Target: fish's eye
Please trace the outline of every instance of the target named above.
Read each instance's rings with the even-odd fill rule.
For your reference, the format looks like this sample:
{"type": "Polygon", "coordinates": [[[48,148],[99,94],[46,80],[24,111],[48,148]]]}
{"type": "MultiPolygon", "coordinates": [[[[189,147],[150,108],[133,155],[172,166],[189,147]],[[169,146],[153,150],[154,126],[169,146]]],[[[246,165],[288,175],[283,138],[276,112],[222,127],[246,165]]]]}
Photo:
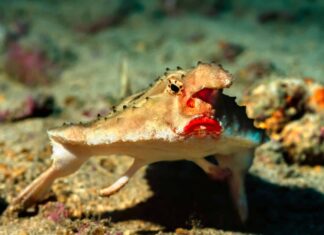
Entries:
{"type": "Polygon", "coordinates": [[[178,93],[180,89],[177,85],[173,84],[171,84],[170,88],[174,93],[178,93]]]}
{"type": "Polygon", "coordinates": [[[182,81],[181,83],[179,80],[173,79],[169,79],[169,83],[167,89],[169,93],[174,94],[178,94],[182,91],[183,87],[182,81]]]}

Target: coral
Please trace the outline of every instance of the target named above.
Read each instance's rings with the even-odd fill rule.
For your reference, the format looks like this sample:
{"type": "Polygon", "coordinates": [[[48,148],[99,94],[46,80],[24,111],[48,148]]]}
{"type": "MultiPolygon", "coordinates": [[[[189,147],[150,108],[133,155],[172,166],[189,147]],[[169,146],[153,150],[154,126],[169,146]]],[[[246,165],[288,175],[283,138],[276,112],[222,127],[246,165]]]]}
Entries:
{"type": "Polygon", "coordinates": [[[4,70],[10,77],[15,79],[25,85],[30,86],[42,85],[49,84],[54,77],[58,77],[61,70],[75,61],[76,57],[74,53],[68,49],[62,48],[53,40],[46,35],[28,35],[31,26],[28,22],[22,21],[14,21],[4,33],[4,42],[3,43],[5,48],[4,65],[4,70]]]}
{"type": "Polygon", "coordinates": [[[313,82],[309,82],[310,92],[311,90],[310,95],[307,101],[307,107],[310,111],[315,112],[322,113],[323,115],[324,109],[324,87],[320,85],[313,82]]]}
{"type": "Polygon", "coordinates": [[[262,84],[249,91],[245,96],[243,102],[247,107],[247,112],[249,117],[255,119],[255,123],[258,127],[266,129],[269,134],[273,136],[281,132],[284,126],[289,122],[301,116],[305,110],[305,106],[308,96],[308,91],[303,81],[297,80],[287,80],[277,80],[273,82],[262,84]]]}
{"type": "Polygon", "coordinates": [[[52,221],[56,223],[60,223],[62,222],[69,217],[69,212],[68,210],[63,203],[57,202],[50,202],[46,204],[42,210],[42,212],[43,216],[52,221]]]}
{"type": "Polygon", "coordinates": [[[7,73],[11,76],[15,78],[19,81],[29,86],[33,86],[37,84],[47,84],[49,79],[49,75],[48,70],[54,66],[54,64],[46,55],[43,51],[35,49],[29,50],[25,49],[23,46],[18,43],[12,43],[7,50],[5,68],[7,73]]]}
{"type": "Polygon", "coordinates": [[[324,163],[324,116],[317,114],[306,114],[299,120],[291,122],[285,126],[282,132],[280,141],[282,144],[284,150],[287,154],[286,159],[291,162],[301,163],[314,164],[324,163]]]}
{"type": "Polygon", "coordinates": [[[247,112],[249,117],[255,119],[255,124],[259,127],[265,129],[272,138],[280,143],[283,150],[287,155],[286,159],[290,162],[313,164],[320,163],[324,163],[324,112],[324,89],[323,85],[316,83],[308,79],[306,80],[284,79],[274,81],[259,85],[249,91],[243,99],[243,103],[247,106],[247,112]]]}

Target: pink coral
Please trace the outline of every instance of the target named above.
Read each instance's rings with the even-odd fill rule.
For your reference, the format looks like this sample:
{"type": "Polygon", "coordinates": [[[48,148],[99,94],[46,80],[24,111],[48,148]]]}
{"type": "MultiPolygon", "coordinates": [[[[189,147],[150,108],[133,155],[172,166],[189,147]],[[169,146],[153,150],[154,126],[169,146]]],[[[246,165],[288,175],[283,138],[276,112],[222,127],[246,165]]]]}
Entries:
{"type": "Polygon", "coordinates": [[[21,82],[29,86],[32,86],[38,84],[44,84],[48,83],[48,79],[49,75],[48,70],[55,65],[46,57],[45,53],[37,49],[29,50],[26,49],[18,43],[11,43],[8,48],[6,58],[6,64],[5,68],[9,75],[13,76],[21,82]]]}
{"type": "Polygon", "coordinates": [[[50,220],[51,220],[56,223],[60,223],[61,222],[69,217],[69,213],[68,210],[63,203],[57,202],[54,202],[47,204],[44,209],[44,216],[50,220]]]}

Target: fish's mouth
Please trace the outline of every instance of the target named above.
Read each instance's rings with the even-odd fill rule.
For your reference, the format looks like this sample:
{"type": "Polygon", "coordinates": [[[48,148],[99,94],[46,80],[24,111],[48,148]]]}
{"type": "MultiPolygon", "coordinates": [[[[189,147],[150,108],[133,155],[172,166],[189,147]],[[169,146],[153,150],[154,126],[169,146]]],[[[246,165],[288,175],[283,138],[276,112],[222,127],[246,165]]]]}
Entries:
{"type": "Polygon", "coordinates": [[[183,131],[183,135],[188,136],[203,137],[210,136],[215,137],[219,137],[222,131],[222,127],[220,123],[216,120],[212,118],[206,116],[202,116],[193,119],[184,127],[183,131]]]}
{"type": "Polygon", "coordinates": [[[201,100],[212,105],[214,104],[216,96],[217,96],[218,92],[218,90],[217,89],[207,88],[203,88],[192,95],[192,98],[196,98],[201,100]]]}
{"type": "Polygon", "coordinates": [[[208,88],[204,88],[194,93],[188,100],[187,103],[187,107],[195,108],[195,104],[198,103],[199,108],[196,108],[198,111],[197,115],[191,120],[189,122],[183,129],[183,135],[187,136],[204,137],[206,136],[219,137],[223,129],[220,122],[214,118],[215,109],[213,108],[219,91],[216,89],[208,88]]]}

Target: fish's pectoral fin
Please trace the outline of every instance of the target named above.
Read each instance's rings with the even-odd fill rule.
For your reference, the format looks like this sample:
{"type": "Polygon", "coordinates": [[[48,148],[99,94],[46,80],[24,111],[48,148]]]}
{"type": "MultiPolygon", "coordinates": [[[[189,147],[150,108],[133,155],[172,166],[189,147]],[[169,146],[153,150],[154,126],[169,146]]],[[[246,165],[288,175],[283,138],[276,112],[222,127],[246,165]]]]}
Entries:
{"type": "Polygon", "coordinates": [[[52,157],[54,160],[51,166],[44,172],[33,181],[13,200],[12,205],[19,205],[20,209],[25,209],[35,204],[43,199],[46,194],[50,189],[54,181],[58,178],[70,175],[79,169],[84,162],[88,159],[87,157],[77,156],[68,150],[62,145],[52,141],[53,148],[53,152],[52,157]]]}
{"type": "Polygon", "coordinates": [[[245,189],[245,174],[242,174],[234,171],[232,175],[229,177],[228,182],[229,188],[233,202],[238,213],[241,223],[245,223],[248,217],[248,206],[246,194],[245,189]]]}
{"type": "Polygon", "coordinates": [[[252,148],[247,148],[246,150],[242,149],[242,151],[238,153],[235,153],[231,155],[219,155],[215,156],[219,163],[221,167],[228,167],[232,172],[231,176],[227,178],[230,193],[232,198],[233,203],[239,216],[240,220],[243,225],[247,221],[248,217],[248,205],[246,193],[245,188],[245,178],[250,166],[251,166],[253,157],[254,149],[252,148]]]}
{"type": "Polygon", "coordinates": [[[194,164],[195,163],[206,172],[206,173],[212,180],[219,181],[223,181],[229,178],[232,174],[231,170],[227,167],[221,167],[210,162],[203,158],[199,159],[194,160],[194,164]]]}
{"type": "Polygon", "coordinates": [[[33,205],[42,200],[48,191],[49,191],[52,184],[57,177],[58,177],[59,173],[56,168],[52,166],[39,176],[31,183],[15,198],[14,199],[11,204],[16,206],[20,208],[21,209],[25,209],[33,205]]]}
{"type": "Polygon", "coordinates": [[[126,172],[111,185],[107,187],[100,190],[99,195],[102,196],[106,197],[111,196],[111,195],[116,193],[128,183],[130,178],[136,173],[139,169],[148,164],[146,161],[143,161],[135,159],[134,160],[132,164],[126,172]]]}

